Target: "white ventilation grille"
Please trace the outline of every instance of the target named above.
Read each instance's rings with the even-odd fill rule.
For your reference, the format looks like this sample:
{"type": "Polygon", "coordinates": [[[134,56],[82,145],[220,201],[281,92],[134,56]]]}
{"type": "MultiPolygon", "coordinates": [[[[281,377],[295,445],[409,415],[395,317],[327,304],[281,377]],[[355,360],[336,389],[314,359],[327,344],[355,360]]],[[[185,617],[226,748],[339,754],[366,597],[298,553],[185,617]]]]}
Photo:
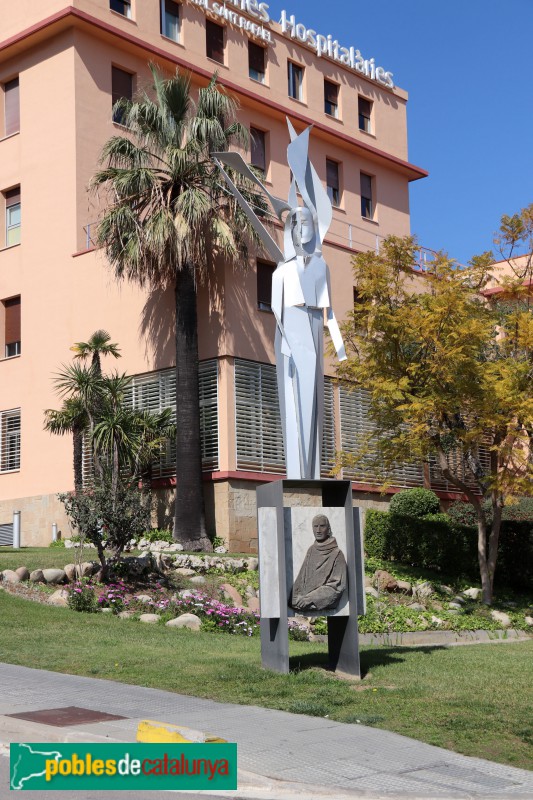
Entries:
{"type": "Polygon", "coordinates": [[[20,470],[21,428],[21,413],[20,409],[14,409],[12,410],[0,412],[0,473],[12,472],[20,470]]]}

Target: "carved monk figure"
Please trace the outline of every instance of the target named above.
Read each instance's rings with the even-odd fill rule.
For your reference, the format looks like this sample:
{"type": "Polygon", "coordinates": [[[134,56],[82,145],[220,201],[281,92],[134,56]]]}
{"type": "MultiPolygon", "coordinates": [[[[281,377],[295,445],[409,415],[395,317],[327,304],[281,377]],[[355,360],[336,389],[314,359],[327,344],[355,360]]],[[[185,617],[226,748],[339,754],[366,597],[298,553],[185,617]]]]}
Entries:
{"type": "Polygon", "coordinates": [[[347,584],[347,568],[344,556],[332,534],[328,518],[324,515],[318,515],[313,518],[312,524],[315,541],[308,550],[301,568],[294,583],[289,604],[293,609],[300,611],[323,611],[332,609],[336,607],[347,584]]]}

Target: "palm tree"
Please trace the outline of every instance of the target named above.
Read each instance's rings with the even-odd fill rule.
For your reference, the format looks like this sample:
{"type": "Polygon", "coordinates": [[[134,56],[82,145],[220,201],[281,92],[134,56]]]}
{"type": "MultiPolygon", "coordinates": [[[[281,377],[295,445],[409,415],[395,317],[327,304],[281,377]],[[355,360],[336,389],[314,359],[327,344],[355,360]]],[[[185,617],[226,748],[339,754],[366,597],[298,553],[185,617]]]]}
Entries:
{"type": "Polygon", "coordinates": [[[75,352],[75,358],[85,361],[90,355],[91,359],[91,366],[98,376],[102,374],[101,365],[101,355],[111,355],[115,358],[120,358],[120,351],[118,345],[111,342],[110,334],[107,331],[99,329],[93,333],[87,342],[76,342],[70,349],[75,352]]]}
{"type": "MultiPolygon", "coordinates": [[[[112,137],[103,148],[101,159],[102,169],[93,177],[92,188],[104,188],[109,199],[98,226],[97,241],[104,249],[116,276],[152,286],[172,286],[175,293],[176,339],[176,405],[177,409],[176,448],[177,470],[174,537],[188,549],[212,549],[206,534],[202,489],[198,375],[197,285],[209,272],[217,257],[231,263],[246,264],[249,243],[257,239],[241,209],[222,184],[209,153],[228,149],[233,145],[247,148],[249,133],[236,119],[237,102],[218,88],[215,75],[209,85],[199,90],[196,106],[192,101],[190,78],[178,72],[166,81],[155,67],[151,66],[154,84],[154,99],[144,93],[133,102],[123,100],[118,102],[129,135],[112,137]]],[[[263,200],[244,179],[234,176],[244,196],[257,208],[265,209],[263,200]]]]}
{"type": "Polygon", "coordinates": [[[84,434],[88,427],[88,417],[86,409],[80,397],[74,396],[65,399],[60,410],[49,409],[45,411],[45,422],[44,429],[51,433],[59,435],[72,434],[73,438],[73,455],[74,487],[76,495],[83,490],[83,442],[84,434]]]}

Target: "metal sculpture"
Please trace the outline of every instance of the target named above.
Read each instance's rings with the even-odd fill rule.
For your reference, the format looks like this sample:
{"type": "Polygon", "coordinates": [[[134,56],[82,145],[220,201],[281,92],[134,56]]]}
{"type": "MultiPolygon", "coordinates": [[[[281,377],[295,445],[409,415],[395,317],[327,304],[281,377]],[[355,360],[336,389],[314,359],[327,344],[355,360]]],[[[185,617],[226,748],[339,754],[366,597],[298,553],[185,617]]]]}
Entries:
{"type": "Polygon", "coordinates": [[[285,451],[287,477],[291,479],[320,479],[324,390],[323,335],[324,315],[339,361],[346,358],[343,341],[332,307],[329,269],[322,256],[322,245],[332,218],[331,202],[308,156],[310,127],[298,136],[291,123],[287,120],[291,141],[288,147],[288,163],[292,173],[288,202],[272,195],[248,167],[240,154],[228,152],[212,154],[232,193],[250,221],[267,251],[277,264],[272,281],[272,308],[277,322],[275,344],[278,393],[285,451]],[[239,173],[258,185],[267,196],[277,216],[284,225],[284,253],[278,246],[233,182],[222,164],[239,173]],[[298,203],[297,190],[303,201],[303,206],[298,203]]]}

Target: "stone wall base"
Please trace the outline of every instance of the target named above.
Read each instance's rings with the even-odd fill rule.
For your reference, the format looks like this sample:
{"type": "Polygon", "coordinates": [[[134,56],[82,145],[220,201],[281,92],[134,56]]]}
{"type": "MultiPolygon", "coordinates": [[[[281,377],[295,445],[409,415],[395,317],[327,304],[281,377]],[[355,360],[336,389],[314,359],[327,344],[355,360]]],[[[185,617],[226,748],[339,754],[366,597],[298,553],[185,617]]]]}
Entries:
{"type": "Polygon", "coordinates": [[[52,524],[56,523],[58,527],[58,536],[63,539],[70,538],[73,533],[63,507],[56,494],[20,498],[13,500],[0,500],[0,524],[11,523],[13,518],[13,511],[21,511],[21,547],[47,547],[52,540],[52,524]]]}

